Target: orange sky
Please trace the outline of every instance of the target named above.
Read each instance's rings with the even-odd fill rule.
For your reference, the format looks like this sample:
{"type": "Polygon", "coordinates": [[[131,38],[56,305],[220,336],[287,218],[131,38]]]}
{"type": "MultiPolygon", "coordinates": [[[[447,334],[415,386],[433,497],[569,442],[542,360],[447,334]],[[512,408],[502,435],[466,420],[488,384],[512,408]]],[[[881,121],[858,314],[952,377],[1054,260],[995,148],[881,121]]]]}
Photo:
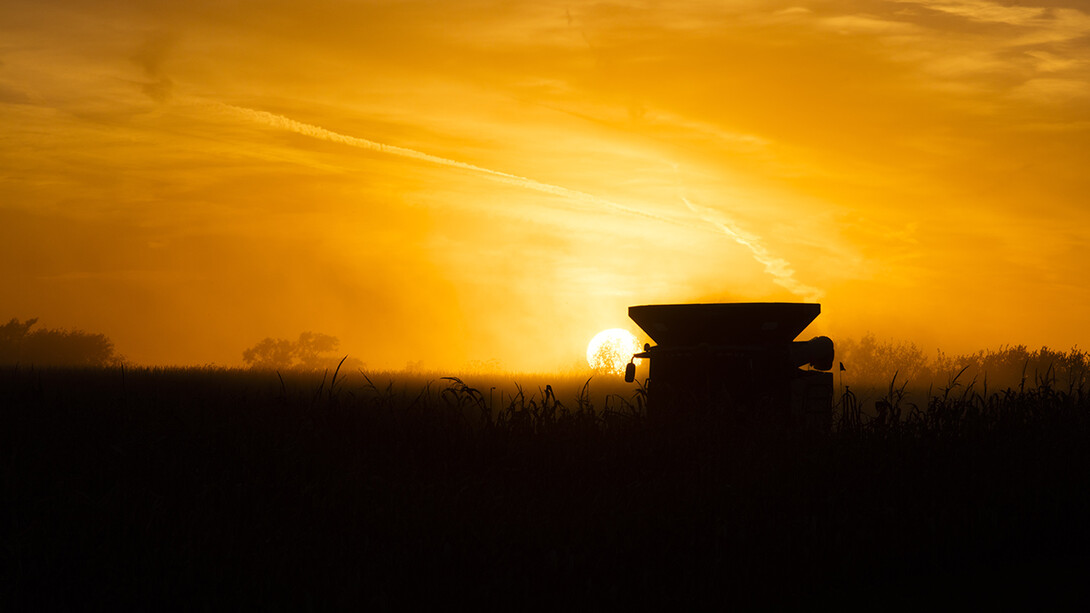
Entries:
{"type": "Polygon", "coordinates": [[[1011,344],[1089,347],[1090,214],[1090,15],[1080,2],[946,0],[775,2],[332,1],[0,1],[0,318],[40,318],[41,325],[103,332],[130,359],[140,364],[241,364],[241,351],[266,336],[293,338],[306,329],[331,334],[371,368],[400,367],[413,360],[445,370],[494,359],[510,370],[567,368],[581,361],[588,339],[603,328],[628,327],[627,305],[659,302],[819,300],[824,310],[811,333],[905,339],[954,353],[1011,344]]]}

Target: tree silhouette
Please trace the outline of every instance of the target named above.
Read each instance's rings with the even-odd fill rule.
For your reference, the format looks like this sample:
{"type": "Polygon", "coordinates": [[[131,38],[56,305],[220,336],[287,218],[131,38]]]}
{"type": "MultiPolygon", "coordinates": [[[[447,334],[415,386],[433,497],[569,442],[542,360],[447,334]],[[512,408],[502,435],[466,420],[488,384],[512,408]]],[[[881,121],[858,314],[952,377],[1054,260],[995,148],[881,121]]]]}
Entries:
{"type": "Polygon", "coordinates": [[[846,365],[852,381],[887,385],[896,373],[899,381],[927,379],[931,377],[930,365],[926,355],[916,344],[907,342],[881,341],[872,333],[868,332],[860,340],[848,339],[837,340],[836,350],[836,360],[846,365]]]}
{"type": "Polygon", "coordinates": [[[244,362],[254,368],[261,369],[267,369],[290,368],[294,360],[294,342],[280,339],[265,338],[252,347],[244,350],[243,355],[244,362]]]}
{"type": "MultiPolygon", "coordinates": [[[[266,338],[244,351],[242,355],[245,363],[252,368],[269,370],[286,369],[318,370],[335,366],[341,357],[335,354],[339,346],[339,341],[335,336],[307,331],[301,333],[296,341],[281,339],[266,338]]],[[[363,363],[356,359],[350,359],[345,362],[346,367],[361,367],[363,363]]]]}
{"type": "Polygon", "coordinates": [[[620,348],[616,343],[607,342],[599,346],[597,350],[593,355],[590,365],[593,370],[600,373],[611,374],[620,374],[624,372],[624,369],[631,356],[630,354],[622,355],[620,348]]]}
{"type": "Polygon", "coordinates": [[[1059,351],[1043,347],[1034,351],[1023,345],[1005,346],[995,350],[982,350],[972,354],[950,355],[940,352],[931,360],[913,343],[876,340],[874,333],[867,333],[860,340],[846,339],[839,340],[836,347],[837,359],[846,366],[852,384],[883,387],[889,385],[895,374],[900,385],[906,382],[925,391],[932,385],[936,391],[955,383],[962,392],[972,385],[979,391],[990,390],[995,391],[1008,388],[1034,387],[1043,382],[1050,382],[1073,391],[1090,380],[1090,354],[1074,348],[1068,351],[1059,351]]]}
{"type": "Polygon", "coordinates": [[[42,329],[30,331],[39,319],[32,318],[22,322],[14,318],[0,327],[0,364],[29,364],[43,366],[101,367],[122,364],[123,358],[115,353],[112,341],[104,335],[75,330],[42,329]]]}
{"type": "Polygon", "coordinates": [[[297,361],[298,368],[309,369],[319,369],[327,367],[331,359],[330,354],[336,351],[339,345],[339,341],[336,337],[326,334],[310,332],[302,332],[295,344],[294,351],[294,356],[297,361]]]}

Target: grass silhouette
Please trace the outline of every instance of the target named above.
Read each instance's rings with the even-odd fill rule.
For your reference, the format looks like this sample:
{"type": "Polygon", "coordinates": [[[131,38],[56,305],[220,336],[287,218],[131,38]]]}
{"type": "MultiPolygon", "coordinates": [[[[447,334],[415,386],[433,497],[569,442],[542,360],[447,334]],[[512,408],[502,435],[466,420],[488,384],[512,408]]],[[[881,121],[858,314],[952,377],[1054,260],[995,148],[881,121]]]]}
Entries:
{"type": "Polygon", "coordinates": [[[991,598],[1032,603],[1070,597],[1086,567],[1090,470],[1090,401],[1083,387],[1063,388],[1044,375],[1033,384],[991,392],[975,386],[952,386],[909,406],[891,381],[884,413],[861,406],[849,389],[839,401],[832,432],[790,432],[745,411],[694,411],[682,422],[648,423],[639,392],[573,377],[524,388],[499,379],[213,369],[4,369],[0,370],[0,448],[5,500],[3,594],[6,609],[257,607],[265,609],[315,609],[465,602],[517,608],[598,608],[628,606],[810,605],[823,601],[923,602],[952,593],[975,603],[991,598]]]}

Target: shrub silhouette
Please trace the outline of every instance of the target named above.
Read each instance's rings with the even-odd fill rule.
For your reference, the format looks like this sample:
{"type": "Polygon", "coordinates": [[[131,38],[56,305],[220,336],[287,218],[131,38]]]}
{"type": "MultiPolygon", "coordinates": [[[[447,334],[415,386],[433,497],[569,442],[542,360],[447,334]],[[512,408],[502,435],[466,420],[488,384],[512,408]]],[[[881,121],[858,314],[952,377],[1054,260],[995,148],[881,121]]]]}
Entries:
{"type": "Polygon", "coordinates": [[[838,339],[836,347],[837,360],[847,365],[853,381],[862,381],[887,384],[896,374],[900,380],[915,380],[930,376],[930,363],[921,349],[913,343],[886,341],[881,341],[872,333],[867,332],[860,340],[849,339],[838,339]]]}
{"type": "Polygon", "coordinates": [[[949,386],[964,388],[975,386],[981,392],[1000,390],[1006,388],[1021,389],[1034,386],[1042,378],[1070,392],[1086,384],[1090,365],[1090,355],[1076,348],[1064,352],[1044,347],[1032,351],[1024,345],[1004,346],[996,350],[982,350],[972,354],[951,355],[941,352],[929,359],[915,343],[879,341],[872,332],[858,340],[842,339],[837,342],[837,360],[846,365],[848,376],[842,380],[854,389],[886,390],[893,380],[899,386],[906,386],[918,398],[927,394],[929,389],[942,390],[949,386]]]}
{"type": "MultiPolygon", "coordinates": [[[[252,368],[262,370],[294,369],[305,370],[320,370],[336,365],[339,359],[335,353],[339,346],[339,341],[336,337],[326,334],[307,331],[301,333],[296,341],[281,339],[265,338],[253,346],[243,351],[243,361],[252,368]]],[[[363,364],[357,359],[348,359],[344,367],[357,368],[363,364]]]]}
{"type": "Polygon", "coordinates": [[[115,353],[112,341],[104,335],[75,330],[41,329],[30,331],[39,319],[32,318],[22,322],[15,318],[0,327],[0,364],[21,364],[49,366],[101,367],[122,364],[123,358],[115,353]]]}

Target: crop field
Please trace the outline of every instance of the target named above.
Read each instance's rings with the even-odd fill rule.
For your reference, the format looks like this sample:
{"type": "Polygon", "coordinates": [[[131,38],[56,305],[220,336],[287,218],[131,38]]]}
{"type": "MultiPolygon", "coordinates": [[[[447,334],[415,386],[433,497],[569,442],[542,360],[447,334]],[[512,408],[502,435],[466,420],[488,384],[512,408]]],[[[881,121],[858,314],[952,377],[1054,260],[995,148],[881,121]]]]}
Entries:
{"type": "Polygon", "coordinates": [[[1,596],[4,610],[218,608],[305,610],[468,603],[517,609],[603,609],[634,605],[696,608],[853,603],[896,605],[1067,602],[1085,598],[1090,540],[1090,388],[1060,382],[1047,369],[1014,387],[988,389],[955,379],[911,400],[896,381],[872,393],[839,392],[831,432],[794,431],[728,407],[704,407],[681,418],[649,420],[640,386],[609,378],[377,373],[312,373],[213,369],[43,369],[7,367],[0,370],[0,473],[3,485],[1,596]]]}

